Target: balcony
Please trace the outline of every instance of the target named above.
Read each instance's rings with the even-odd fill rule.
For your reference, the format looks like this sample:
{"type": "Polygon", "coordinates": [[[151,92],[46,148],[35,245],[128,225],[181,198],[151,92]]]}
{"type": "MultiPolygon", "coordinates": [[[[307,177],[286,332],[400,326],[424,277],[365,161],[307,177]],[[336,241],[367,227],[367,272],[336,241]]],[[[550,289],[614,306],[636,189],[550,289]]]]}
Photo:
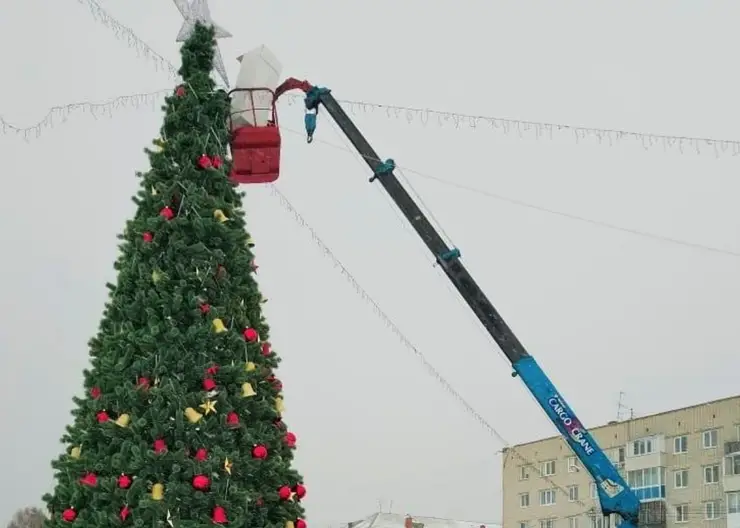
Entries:
{"type": "Polygon", "coordinates": [[[728,442],[725,446],[725,451],[726,455],[724,461],[723,487],[725,492],[731,492],[740,491],[740,442],[728,442]],[[737,444],[737,446],[729,446],[729,444],[737,444]]]}
{"type": "Polygon", "coordinates": [[[645,502],[640,504],[639,519],[639,526],[643,527],[658,528],[664,528],[666,525],[666,503],[663,501],[653,501],[651,502],[645,502]]]}

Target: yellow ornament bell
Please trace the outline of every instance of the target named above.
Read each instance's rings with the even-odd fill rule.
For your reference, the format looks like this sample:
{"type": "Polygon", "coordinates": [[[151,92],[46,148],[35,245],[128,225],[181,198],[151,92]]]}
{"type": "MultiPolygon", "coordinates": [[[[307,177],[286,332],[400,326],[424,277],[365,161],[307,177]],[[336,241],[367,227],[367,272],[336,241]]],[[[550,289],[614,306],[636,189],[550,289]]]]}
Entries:
{"type": "Polygon", "coordinates": [[[275,400],[275,410],[279,413],[283,413],[285,408],[284,405],[283,399],[281,397],[277,397],[275,400]]]}
{"type": "Polygon", "coordinates": [[[119,427],[126,428],[130,423],[130,415],[126,413],[125,413],[123,414],[122,414],[117,418],[115,422],[119,427]]]}
{"type": "Polygon", "coordinates": [[[184,413],[186,417],[190,423],[197,423],[201,419],[203,415],[193,408],[189,407],[185,409],[184,413]]]}
{"type": "Polygon", "coordinates": [[[260,301],[261,304],[264,304],[268,302],[268,299],[264,297],[261,296],[260,301]]]}
{"type": "Polygon", "coordinates": [[[81,448],[78,446],[73,446],[69,454],[71,458],[76,459],[80,458],[81,454],[81,448]]]}
{"type": "Polygon", "coordinates": [[[158,191],[155,186],[152,186],[150,189],[150,193],[152,196],[156,196],[158,195],[158,191]]]}
{"type": "Polygon", "coordinates": [[[257,394],[256,393],[252,386],[249,382],[244,382],[242,385],[242,396],[245,397],[249,397],[254,396],[257,394]]]}
{"type": "Polygon", "coordinates": [[[159,271],[155,269],[152,273],[151,276],[153,283],[157,283],[162,279],[162,275],[159,271]]]}
{"type": "Polygon", "coordinates": [[[215,333],[221,333],[226,331],[227,330],[223,322],[220,318],[217,318],[212,321],[212,326],[215,333]]]}
{"type": "Polygon", "coordinates": [[[218,209],[214,211],[213,215],[216,220],[221,223],[226,223],[229,219],[224,213],[222,210],[218,209]]]}
{"type": "Polygon", "coordinates": [[[289,520],[290,521],[286,521],[285,526],[285,528],[295,528],[295,526],[294,522],[289,520]]]}
{"type": "Polygon", "coordinates": [[[231,476],[233,464],[227,457],[224,461],[224,470],[231,476]]]}
{"type": "Polygon", "coordinates": [[[151,495],[152,499],[158,501],[163,499],[164,492],[164,488],[163,484],[159,483],[155,483],[152,487],[151,495]]]}
{"type": "Polygon", "coordinates": [[[245,369],[247,372],[251,372],[255,370],[256,370],[256,364],[250,361],[245,364],[245,369]]]}
{"type": "Polygon", "coordinates": [[[247,247],[251,248],[255,247],[255,245],[254,241],[251,236],[247,238],[247,243],[246,241],[247,247]]]}

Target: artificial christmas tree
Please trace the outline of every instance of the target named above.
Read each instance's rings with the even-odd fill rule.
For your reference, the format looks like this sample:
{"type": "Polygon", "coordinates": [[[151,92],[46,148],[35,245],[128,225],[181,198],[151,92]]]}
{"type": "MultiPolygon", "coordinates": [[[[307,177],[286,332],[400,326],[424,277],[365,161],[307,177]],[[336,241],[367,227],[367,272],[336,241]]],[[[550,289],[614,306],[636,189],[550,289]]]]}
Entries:
{"type": "Polygon", "coordinates": [[[49,527],[163,526],[191,528],[216,524],[255,528],[305,526],[300,500],[305,494],[301,476],[290,467],[297,438],[281,422],[282,390],[273,373],[279,360],[267,340],[269,330],[261,312],[261,297],[256,283],[251,239],[246,232],[240,195],[228,178],[226,155],[229,102],[226,93],[216,89],[210,76],[214,55],[214,29],[198,23],[182,47],[181,83],[166,100],[164,123],[155,150],[148,152],[152,169],[140,175],[143,185],[135,199],[138,209],[122,235],[117,284],[109,286],[111,292],[98,335],[90,341],[91,368],[84,373],[86,397],[75,399],[74,421],[63,438],[67,450],[53,463],[57,481],[54,493],[45,497],[51,515],[49,527]]]}

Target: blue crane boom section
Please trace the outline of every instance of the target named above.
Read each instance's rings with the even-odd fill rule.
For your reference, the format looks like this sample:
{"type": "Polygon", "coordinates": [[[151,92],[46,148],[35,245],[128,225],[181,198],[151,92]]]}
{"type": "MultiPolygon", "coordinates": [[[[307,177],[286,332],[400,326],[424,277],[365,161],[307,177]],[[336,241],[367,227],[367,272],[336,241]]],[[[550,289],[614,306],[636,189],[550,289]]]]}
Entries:
{"type": "Polygon", "coordinates": [[[313,138],[319,107],[325,109],[368,165],[373,174],[370,182],[379,182],[428,248],[451,282],[511,363],[514,371],[512,375],[520,378],[597,484],[598,497],[603,515],[617,514],[621,519],[620,528],[639,528],[640,501],[624,480],[617,469],[578,418],[537,362],[527,351],[467,270],[461,261],[461,252],[456,248],[450,248],[394,174],[395,163],[391,160],[382,161],[372,147],[328,89],[313,86],[306,82],[289,79],[283,89],[300,88],[306,92],[306,128],[309,143],[313,138]]]}

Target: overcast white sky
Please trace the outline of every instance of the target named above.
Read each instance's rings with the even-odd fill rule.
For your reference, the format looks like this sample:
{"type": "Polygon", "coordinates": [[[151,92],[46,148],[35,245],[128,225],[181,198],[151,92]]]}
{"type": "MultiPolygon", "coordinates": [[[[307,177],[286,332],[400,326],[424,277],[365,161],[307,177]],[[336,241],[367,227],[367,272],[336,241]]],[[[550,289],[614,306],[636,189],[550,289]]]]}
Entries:
{"type": "MultiPolygon", "coordinates": [[[[669,0],[607,2],[546,0],[426,2],[420,0],[239,2],[211,1],[214,19],[235,35],[220,44],[232,77],[236,76],[236,56],[263,42],[272,48],[290,74],[332,87],[336,97],[489,115],[680,135],[738,138],[740,78],[736,73],[738,2],[669,0]]],[[[463,253],[467,266],[585,422],[593,426],[615,418],[619,391],[640,415],[737,393],[740,303],[739,258],[628,235],[505,203],[406,174],[463,253]]],[[[307,508],[312,525],[325,526],[371,514],[382,500],[398,513],[494,521],[500,519],[500,444],[452,399],[373,313],[266,188],[249,188],[247,204],[274,341],[283,358],[288,423],[299,436],[298,467],[308,483],[307,508]]],[[[121,110],[108,120],[76,115],[28,143],[12,135],[0,136],[3,190],[0,194],[3,312],[0,328],[0,384],[4,487],[0,499],[0,519],[38,498],[53,485],[50,468],[87,360],[87,342],[97,329],[117,250],[115,237],[133,211],[134,171],[147,169],[142,150],[159,131],[160,111],[121,110]]],[[[740,162],[737,157],[687,154],[632,143],[611,147],[562,135],[550,140],[491,131],[413,124],[378,113],[356,119],[378,151],[406,167],[527,202],[665,236],[740,251],[740,162]]],[[[553,433],[553,428],[445,281],[379,190],[367,184],[367,171],[350,155],[286,131],[280,189],[401,328],[467,399],[513,444],[553,433]]],[[[86,4],[70,0],[8,0],[0,16],[1,116],[15,124],[33,124],[55,105],[169,88],[174,81],[91,16],[86,4]]],[[[173,3],[162,0],[101,0],[101,4],[170,61],[179,62],[175,37],[182,21],[173,3]]],[[[280,117],[285,128],[302,129],[301,107],[283,105],[280,117]]],[[[341,145],[327,120],[319,122],[318,138],[341,145]]]]}

